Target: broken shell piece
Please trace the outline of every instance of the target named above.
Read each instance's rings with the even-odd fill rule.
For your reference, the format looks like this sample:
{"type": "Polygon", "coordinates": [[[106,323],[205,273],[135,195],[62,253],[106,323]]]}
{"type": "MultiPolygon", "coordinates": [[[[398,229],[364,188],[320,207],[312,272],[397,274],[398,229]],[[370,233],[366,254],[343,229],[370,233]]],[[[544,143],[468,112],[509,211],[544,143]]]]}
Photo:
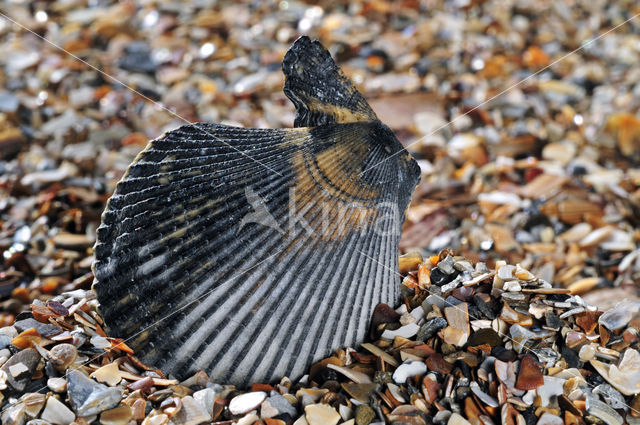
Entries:
{"type": "Polygon", "coordinates": [[[623,394],[628,396],[640,393],[640,354],[636,349],[628,348],[624,353],[618,365],[610,365],[597,360],[591,360],[590,363],[603,378],[611,385],[623,394]]]}
{"type": "Polygon", "coordinates": [[[114,386],[118,384],[122,379],[117,363],[114,362],[101,367],[93,372],[90,376],[96,379],[98,382],[105,383],[110,386],[114,386]]]}

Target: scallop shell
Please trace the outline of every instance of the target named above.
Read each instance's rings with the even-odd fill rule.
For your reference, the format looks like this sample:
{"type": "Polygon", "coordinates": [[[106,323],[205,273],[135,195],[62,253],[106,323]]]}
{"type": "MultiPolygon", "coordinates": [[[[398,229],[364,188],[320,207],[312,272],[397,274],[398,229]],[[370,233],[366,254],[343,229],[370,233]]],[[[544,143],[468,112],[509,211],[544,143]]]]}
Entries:
{"type": "Polygon", "coordinates": [[[94,286],[109,335],[125,338],[142,359],[181,379],[202,368],[215,381],[245,386],[253,382],[270,382],[283,376],[300,377],[310,365],[338,348],[364,341],[372,311],[378,303],[394,303],[398,296],[397,246],[406,208],[419,177],[417,164],[403,149],[391,131],[381,122],[320,44],[304,37],[296,41],[284,59],[285,92],[298,108],[294,129],[249,129],[202,123],[184,126],[150,142],[121,179],[103,214],[95,249],[94,286]]]}

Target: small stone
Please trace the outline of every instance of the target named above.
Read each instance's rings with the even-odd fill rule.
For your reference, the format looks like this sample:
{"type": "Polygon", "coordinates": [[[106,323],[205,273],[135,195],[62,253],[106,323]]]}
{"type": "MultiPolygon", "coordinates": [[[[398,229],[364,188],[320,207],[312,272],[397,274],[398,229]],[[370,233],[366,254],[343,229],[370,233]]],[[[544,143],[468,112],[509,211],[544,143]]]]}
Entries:
{"type": "Polygon", "coordinates": [[[544,381],[540,365],[538,363],[531,355],[525,355],[520,362],[520,368],[515,386],[519,390],[533,390],[545,384],[544,381]]]}
{"type": "MultiPolygon", "coordinates": [[[[512,292],[518,292],[522,291],[522,287],[519,282],[515,281],[510,281],[504,282],[503,288],[501,288],[505,291],[512,292]]],[[[504,297],[507,294],[503,294],[504,297]]]]}
{"type": "Polygon", "coordinates": [[[470,347],[487,344],[493,347],[498,346],[502,344],[502,339],[496,331],[490,328],[477,329],[478,330],[472,334],[467,343],[470,347]]]}
{"type": "Polygon", "coordinates": [[[576,153],[577,149],[575,144],[568,142],[555,142],[547,144],[543,149],[542,156],[545,159],[559,161],[562,165],[566,165],[570,161],[573,159],[576,153]]]}
{"type": "Polygon", "coordinates": [[[18,378],[19,376],[29,372],[29,368],[24,364],[20,362],[9,366],[9,371],[10,375],[14,378],[18,378]]]}
{"type": "Polygon", "coordinates": [[[453,257],[449,256],[438,262],[437,267],[440,270],[447,275],[450,275],[455,273],[456,271],[454,267],[454,261],[453,257]]]}
{"type": "MultiPolygon", "coordinates": [[[[103,412],[100,415],[100,425],[126,425],[132,418],[132,411],[131,407],[127,405],[122,404],[117,407],[103,412]]],[[[183,409],[184,407],[184,398],[183,400],[183,409]]]]}
{"type": "Polygon", "coordinates": [[[305,418],[309,425],[334,425],[338,423],[341,418],[339,414],[335,409],[328,405],[324,404],[313,404],[305,407],[305,418]]]}
{"type": "Polygon", "coordinates": [[[145,418],[146,400],[145,400],[141,398],[140,399],[136,399],[133,403],[132,408],[132,419],[138,422],[144,419],[145,418]]]}
{"type": "Polygon", "coordinates": [[[235,397],[230,401],[229,406],[229,411],[234,415],[240,415],[245,414],[259,407],[264,400],[266,399],[267,395],[264,391],[257,391],[256,392],[252,392],[241,394],[235,397]]]}
{"type": "Polygon", "coordinates": [[[77,357],[77,348],[71,344],[64,343],[54,346],[50,351],[50,357],[49,361],[57,370],[62,372],[66,370],[70,365],[74,363],[77,357]]]}
{"type": "Polygon", "coordinates": [[[2,91],[0,94],[0,112],[15,112],[18,108],[19,104],[19,100],[17,96],[10,92],[6,91],[2,91]]]}
{"type": "Polygon", "coordinates": [[[18,403],[5,409],[0,416],[0,420],[3,425],[22,425],[25,423],[26,417],[25,407],[24,403],[18,403]]]}
{"type": "Polygon", "coordinates": [[[8,348],[11,343],[11,341],[13,338],[8,335],[2,334],[0,334],[0,349],[4,349],[8,348]]]}
{"type": "Polygon", "coordinates": [[[455,306],[445,307],[444,311],[446,319],[448,323],[448,327],[440,331],[442,339],[448,344],[460,347],[466,344],[470,331],[467,303],[461,303],[455,306]]]}
{"type": "Polygon", "coordinates": [[[437,332],[444,328],[448,325],[447,321],[441,317],[435,317],[422,325],[416,335],[416,339],[420,341],[425,341],[431,338],[437,334],[437,332]]]}
{"type": "Polygon", "coordinates": [[[296,392],[296,397],[301,400],[302,406],[305,406],[316,403],[325,394],[329,392],[329,390],[325,388],[321,389],[313,388],[302,388],[296,392]]]}
{"type": "MultiPolygon", "coordinates": [[[[182,406],[170,420],[169,425],[196,425],[211,421],[211,416],[204,411],[199,403],[191,396],[186,396],[181,399],[182,406]]],[[[248,422],[253,423],[254,421],[248,422]]]]}
{"type": "Polygon", "coordinates": [[[28,348],[14,354],[2,367],[0,370],[4,371],[7,375],[7,384],[16,391],[23,392],[30,381],[33,374],[40,360],[40,356],[36,350],[32,348],[28,348]],[[13,368],[15,373],[20,372],[18,375],[13,375],[11,371],[13,368]]]}
{"type": "Polygon", "coordinates": [[[88,248],[95,242],[86,235],[82,234],[74,234],[64,232],[66,233],[60,233],[54,236],[53,239],[54,244],[58,247],[73,250],[82,250],[88,248]]]}
{"type": "Polygon", "coordinates": [[[580,348],[578,356],[579,356],[580,360],[585,361],[589,361],[595,358],[596,352],[596,345],[594,344],[585,344],[580,348]]]}
{"type": "Polygon", "coordinates": [[[497,276],[503,280],[505,280],[505,281],[514,279],[515,266],[511,265],[504,265],[498,269],[498,273],[497,276]]]}
{"type": "Polygon", "coordinates": [[[436,401],[441,385],[437,381],[437,377],[432,373],[430,373],[424,377],[422,381],[422,392],[425,398],[428,403],[432,403],[436,401]]]}
{"type": "Polygon", "coordinates": [[[21,349],[32,347],[34,344],[41,345],[42,343],[42,337],[34,328],[30,328],[20,333],[16,338],[11,341],[11,344],[21,349]]]}
{"type": "Polygon", "coordinates": [[[372,408],[365,404],[363,404],[356,407],[355,422],[356,425],[368,425],[375,419],[376,415],[375,411],[372,408]]]}
{"type": "Polygon", "coordinates": [[[29,318],[17,321],[13,324],[18,332],[23,332],[27,330],[32,328],[36,330],[40,335],[46,338],[57,335],[63,332],[63,330],[61,327],[48,323],[42,323],[38,321],[33,318],[29,318]]]}
{"type": "Polygon", "coordinates": [[[70,370],[67,374],[67,390],[72,407],[78,416],[88,416],[95,415],[112,408],[116,406],[120,400],[122,395],[122,390],[118,388],[112,388],[95,382],[77,370],[70,370]]]}
{"type": "Polygon", "coordinates": [[[362,403],[369,403],[369,397],[378,389],[379,385],[377,384],[360,384],[344,383],[340,386],[352,397],[356,400],[362,403]]]}
{"type": "Polygon", "coordinates": [[[148,416],[142,421],[142,425],[164,425],[168,424],[169,420],[169,419],[168,415],[164,414],[156,414],[153,416],[148,416]]]}
{"type": "Polygon", "coordinates": [[[506,362],[496,359],[494,362],[494,367],[496,375],[500,382],[504,384],[509,390],[515,391],[516,373],[515,375],[514,364],[511,362],[506,362]]]}
{"type": "Polygon", "coordinates": [[[457,413],[453,413],[450,417],[447,423],[447,425],[471,425],[471,423],[464,418],[464,417],[457,413]]]}
{"type": "Polygon", "coordinates": [[[55,392],[61,393],[66,391],[67,385],[67,381],[63,378],[59,377],[55,377],[57,378],[49,378],[47,381],[47,387],[51,390],[55,392]]]}
{"type": "Polygon", "coordinates": [[[25,407],[25,411],[28,417],[32,418],[37,417],[40,412],[44,406],[46,401],[46,395],[38,393],[26,393],[21,399],[25,407]]]}
{"type": "Polygon", "coordinates": [[[535,279],[535,275],[528,270],[525,269],[520,266],[521,265],[517,263],[515,273],[515,277],[521,280],[526,281],[531,281],[535,279]]]}
{"type": "Polygon", "coordinates": [[[401,274],[405,274],[412,270],[416,270],[420,265],[423,261],[422,255],[417,251],[412,251],[405,254],[399,256],[398,260],[399,266],[399,271],[401,274]]]}
{"type": "Polygon", "coordinates": [[[426,364],[429,370],[441,373],[442,374],[446,374],[450,373],[453,368],[453,365],[445,360],[441,353],[435,353],[430,355],[426,360],[426,364]]]}
{"type": "Polygon", "coordinates": [[[409,377],[416,375],[424,375],[427,371],[427,367],[425,363],[417,361],[410,361],[402,364],[394,371],[393,375],[393,379],[396,384],[404,384],[409,377]]]}
{"type": "Polygon", "coordinates": [[[215,391],[211,388],[204,388],[204,389],[194,392],[192,396],[198,402],[205,412],[207,412],[211,417],[213,414],[213,409],[216,396],[215,391]]]}
{"type": "Polygon", "coordinates": [[[152,73],[157,69],[157,65],[152,58],[150,48],[146,41],[139,40],[141,41],[134,41],[125,46],[124,56],[118,61],[118,66],[123,69],[133,72],[152,73]]]}
{"type": "MultiPolygon", "coordinates": [[[[409,324],[416,323],[417,319],[410,313],[408,312],[404,312],[399,320],[401,325],[405,326],[409,324]]],[[[422,309],[419,310],[422,311],[422,309]]]]}
{"type": "Polygon", "coordinates": [[[260,416],[263,418],[270,418],[281,415],[287,414],[291,417],[295,417],[297,415],[297,411],[295,407],[290,403],[281,395],[277,393],[272,392],[272,395],[263,402],[261,406],[260,416]]]}
{"type": "Polygon", "coordinates": [[[564,422],[562,418],[556,415],[552,414],[548,412],[544,412],[536,423],[536,425],[564,425],[564,422]]]}
{"type": "Polygon", "coordinates": [[[434,268],[431,272],[430,278],[432,283],[438,286],[441,286],[452,281],[455,277],[454,274],[447,274],[439,268],[434,268]]]}
{"type": "Polygon", "coordinates": [[[106,338],[98,335],[95,335],[91,337],[90,342],[95,348],[102,349],[107,349],[111,347],[111,345],[110,341],[106,338]]]}
{"type": "Polygon", "coordinates": [[[405,398],[401,393],[400,387],[391,383],[387,383],[387,387],[389,391],[395,400],[401,403],[405,403],[405,398]]]}
{"type": "Polygon", "coordinates": [[[382,334],[382,338],[392,339],[398,336],[405,338],[410,338],[416,335],[421,327],[415,323],[411,323],[401,327],[395,330],[385,330],[382,334]]]}
{"type": "Polygon", "coordinates": [[[105,383],[110,386],[114,386],[118,384],[122,379],[122,377],[117,363],[112,362],[95,370],[90,376],[98,381],[98,382],[105,383]]]}
{"type": "Polygon", "coordinates": [[[75,420],[76,417],[72,411],[55,397],[53,396],[49,396],[46,403],[44,410],[41,415],[42,419],[54,425],[68,425],[75,420]]]}
{"type": "Polygon", "coordinates": [[[400,318],[400,314],[398,313],[392,308],[386,304],[378,304],[374,309],[371,320],[370,329],[370,334],[372,338],[376,337],[375,331],[378,327],[380,325],[384,323],[392,323],[397,322],[400,318]]]}

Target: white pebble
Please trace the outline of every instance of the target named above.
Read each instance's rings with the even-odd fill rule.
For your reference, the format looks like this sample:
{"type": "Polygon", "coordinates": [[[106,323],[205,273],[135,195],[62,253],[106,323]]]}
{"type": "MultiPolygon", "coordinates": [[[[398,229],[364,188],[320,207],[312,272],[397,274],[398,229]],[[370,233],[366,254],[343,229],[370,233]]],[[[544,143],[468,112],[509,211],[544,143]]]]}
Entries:
{"type": "Polygon", "coordinates": [[[405,338],[410,338],[416,335],[420,327],[415,323],[411,323],[394,330],[385,330],[382,335],[382,338],[392,339],[398,336],[405,338]]]}
{"type": "Polygon", "coordinates": [[[229,411],[234,415],[238,415],[247,413],[255,409],[266,399],[267,395],[264,391],[256,391],[238,395],[231,400],[229,406],[229,411]]]}
{"type": "Polygon", "coordinates": [[[402,364],[397,368],[393,374],[393,379],[395,383],[400,384],[404,384],[409,377],[416,375],[421,375],[427,373],[427,367],[425,363],[418,361],[410,361],[402,364]]]}

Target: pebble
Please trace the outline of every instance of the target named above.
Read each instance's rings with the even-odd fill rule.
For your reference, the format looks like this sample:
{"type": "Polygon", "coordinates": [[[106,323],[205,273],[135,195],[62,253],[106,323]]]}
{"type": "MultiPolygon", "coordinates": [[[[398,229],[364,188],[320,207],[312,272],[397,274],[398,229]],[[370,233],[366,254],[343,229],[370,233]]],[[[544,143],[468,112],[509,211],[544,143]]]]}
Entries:
{"type": "Polygon", "coordinates": [[[98,414],[106,410],[114,408],[121,399],[122,390],[118,388],[111,388],[105,385],[97,383],[93,381],[82,373],[75,370],[69,370],[67,374],[67,389],[70,401],[74,411],[79,416],[89,416],[98,414]]]}
{"type": "Polygon", "coordinates": [[[382,338],[392,339],[398,336],[404,338],[410,338],[416,335],[421,327],[415,323],[410,323],[395,330],[385,330],[382,334],[382,338]]]}
{"type": "Polygon", "coordinates": [[[41,415],[41,419],[46,421],[54,425],[68,425],[75,420],[76,416],[66,405],[61,402],[54,396],[48,396],[44,410],[41,415]]]}
{"type": "Polygon", "coordinates": [[[52,391],[60,393],[65,392],[67,388],[67,382],[64,378],[60,377],[56,377],[58,378],[49,378],[47,381],[47,387],[52,391]]]}
{"type": "Polygon", "coordinates": [[[267,394],[262,391],[256,391],[243,394],[237,396],[232,399],[229,404],[229,411],[234,415],[239,415],[247,413],[259,407],[263,401],[267,398],[267,394]]]}
{"type": "Polygon", "coordinates": [[[18,404],[8,407],[1,413],[0,418],[0,422],[4,425],[22,425],[25,423],[26,417],[25,407],[24,403],[18,403],[18,404]]]}
{"type": "Polygon", "coordinates": [[[324,404],[312,404],[305,407],[305,418],[309,425],[334,425],[338,423],[341,418],[339,413],[335,409],[328,405],[324,404]]]}
{"type": "Polygon", "coordinates": [[[533,390],[543,385],[544,385],[544,378],[542,373],[541,366],[531,355],[524,355],[520,361],[520,368],[517,379],[514,387],[519,390],[533,390]]]}
{"type": "Polygon", "coordinates": [[[442,317],[436,317],[429,320],[421,326],[416,335],[416,338],[421,341],[425,341],[433,337],[439,331],[444,328],[448,325],[447,321],[442,317]]]}
{"type": "Polygon", "coordinates": [[[0,112],[15,112],[18,108],[20,101],[18,97],[14,94],[10,92],[4,91],[0,91],[0,112]]]}
{"type": "Polygon", "coordinates": [[[362,403],[368,403],[370,397],[373,393],[379,389],[379,384],[361,384],[343,383],[341,385],[345,392],[353,398],[358,401],[362,403]]]}
{"type": "Polygon", "coordinates": [[[443,339],[446,343],[460,347],[466,344],[470,334],[469,319],[467,303],[461,303],[455,306],[445,307],[444,311],[447,322],[449,326],[445,328],[441,331],[443,339]]]}
{"type": "Polygon", "coordinates": [[[536,425],[565,425],[564,421],[558,416],[548,412],[544,412],[540,417],[537,422],[536,425]]]}
{"type": "Polygon", "coordinates": [[[92,372],[90,376],[96,380],[101,383],[105,383],[110,386],[115,386],[122,380],[122,376],[116,363],[110,363],[103,366],[92,372]]]}
{"type": "MultiPolygon", "coordinates": [[[[204,411],[199,403],[191,396],[186,396],[181,399],[182,406],[173,417],[172,416],[169,422],[170,425],[196,425],[211,421],[211,415],[204,411]]],[[[253,421],[247,422],[251,424],[259,418],[256,417],[253,421]]]]}
{"type": "Polygon", "coordinates": [[[374,410],[366,404],[361,405],[357,406],[355,416],[355,425],[368,425],[376,418],[376,414],[374,410]]]}
{"type": "Polygon", "coordinates": [[[215,403],[216,395],[215,391],[211,388],[204,388],[193,393],[193,397],[200,405],[204,412],[207,412],[211,416],[213,415],[214,403],[215,403]]]}
{"type": "Polygon", "coordinates": [[[263,418],[272,418],[284,414],[288,415],[293,418],[297,413],[297,409],[290,403],[281,395],[277,393],[272,393],[261,405],[261,412],[260,416],[263,418]]]}
{"type": "Polygon", "coordinates": [[[425,363],[417,361],[409,361],[402,364],[394,371],[393,376],[393,381],[397,384],[404,384],[409,377],[416,375],[421,375],[427,372],[427,367],[425,363]]]}
{"type": "Polygon", "coordinates": [[[50,350],[50,355],[49,362],[59,371],[65,371],[68,367],[74,363],[78,356],[77,349],[74,345],[66,343],[62,343],[55,346],[50,350]]]}
{"type": "MultiPolygon", "coordinates": [[[[119,406],[109,410],[103,411],[100,415],[100,425],[127,425],[132,418],[132,410],[130,406],[124,405],[119,405],[119,406]]],[[[184,398],[183,400],[183,409],[184,407],[184,398]]]]}
{"type": "Polygon", "coordinates": [[[18,332],[23,332],[27,330],[32,328],[36,330],[40,335],[47,338],[61,333],[61,329],[57,326],[49,324],[42,323],[32,318],[28,318],[14,322],[14,326],[18,332]]]}
{"type": "Polygon", "coordinates": [[[2,367],[1,370],[7,374],[7,384],[16,391],[20,392],[24,391],[30,381],[40,360],[40,356],[36,350],[32,348],[28,348],[14,354],[2,367]]]}

